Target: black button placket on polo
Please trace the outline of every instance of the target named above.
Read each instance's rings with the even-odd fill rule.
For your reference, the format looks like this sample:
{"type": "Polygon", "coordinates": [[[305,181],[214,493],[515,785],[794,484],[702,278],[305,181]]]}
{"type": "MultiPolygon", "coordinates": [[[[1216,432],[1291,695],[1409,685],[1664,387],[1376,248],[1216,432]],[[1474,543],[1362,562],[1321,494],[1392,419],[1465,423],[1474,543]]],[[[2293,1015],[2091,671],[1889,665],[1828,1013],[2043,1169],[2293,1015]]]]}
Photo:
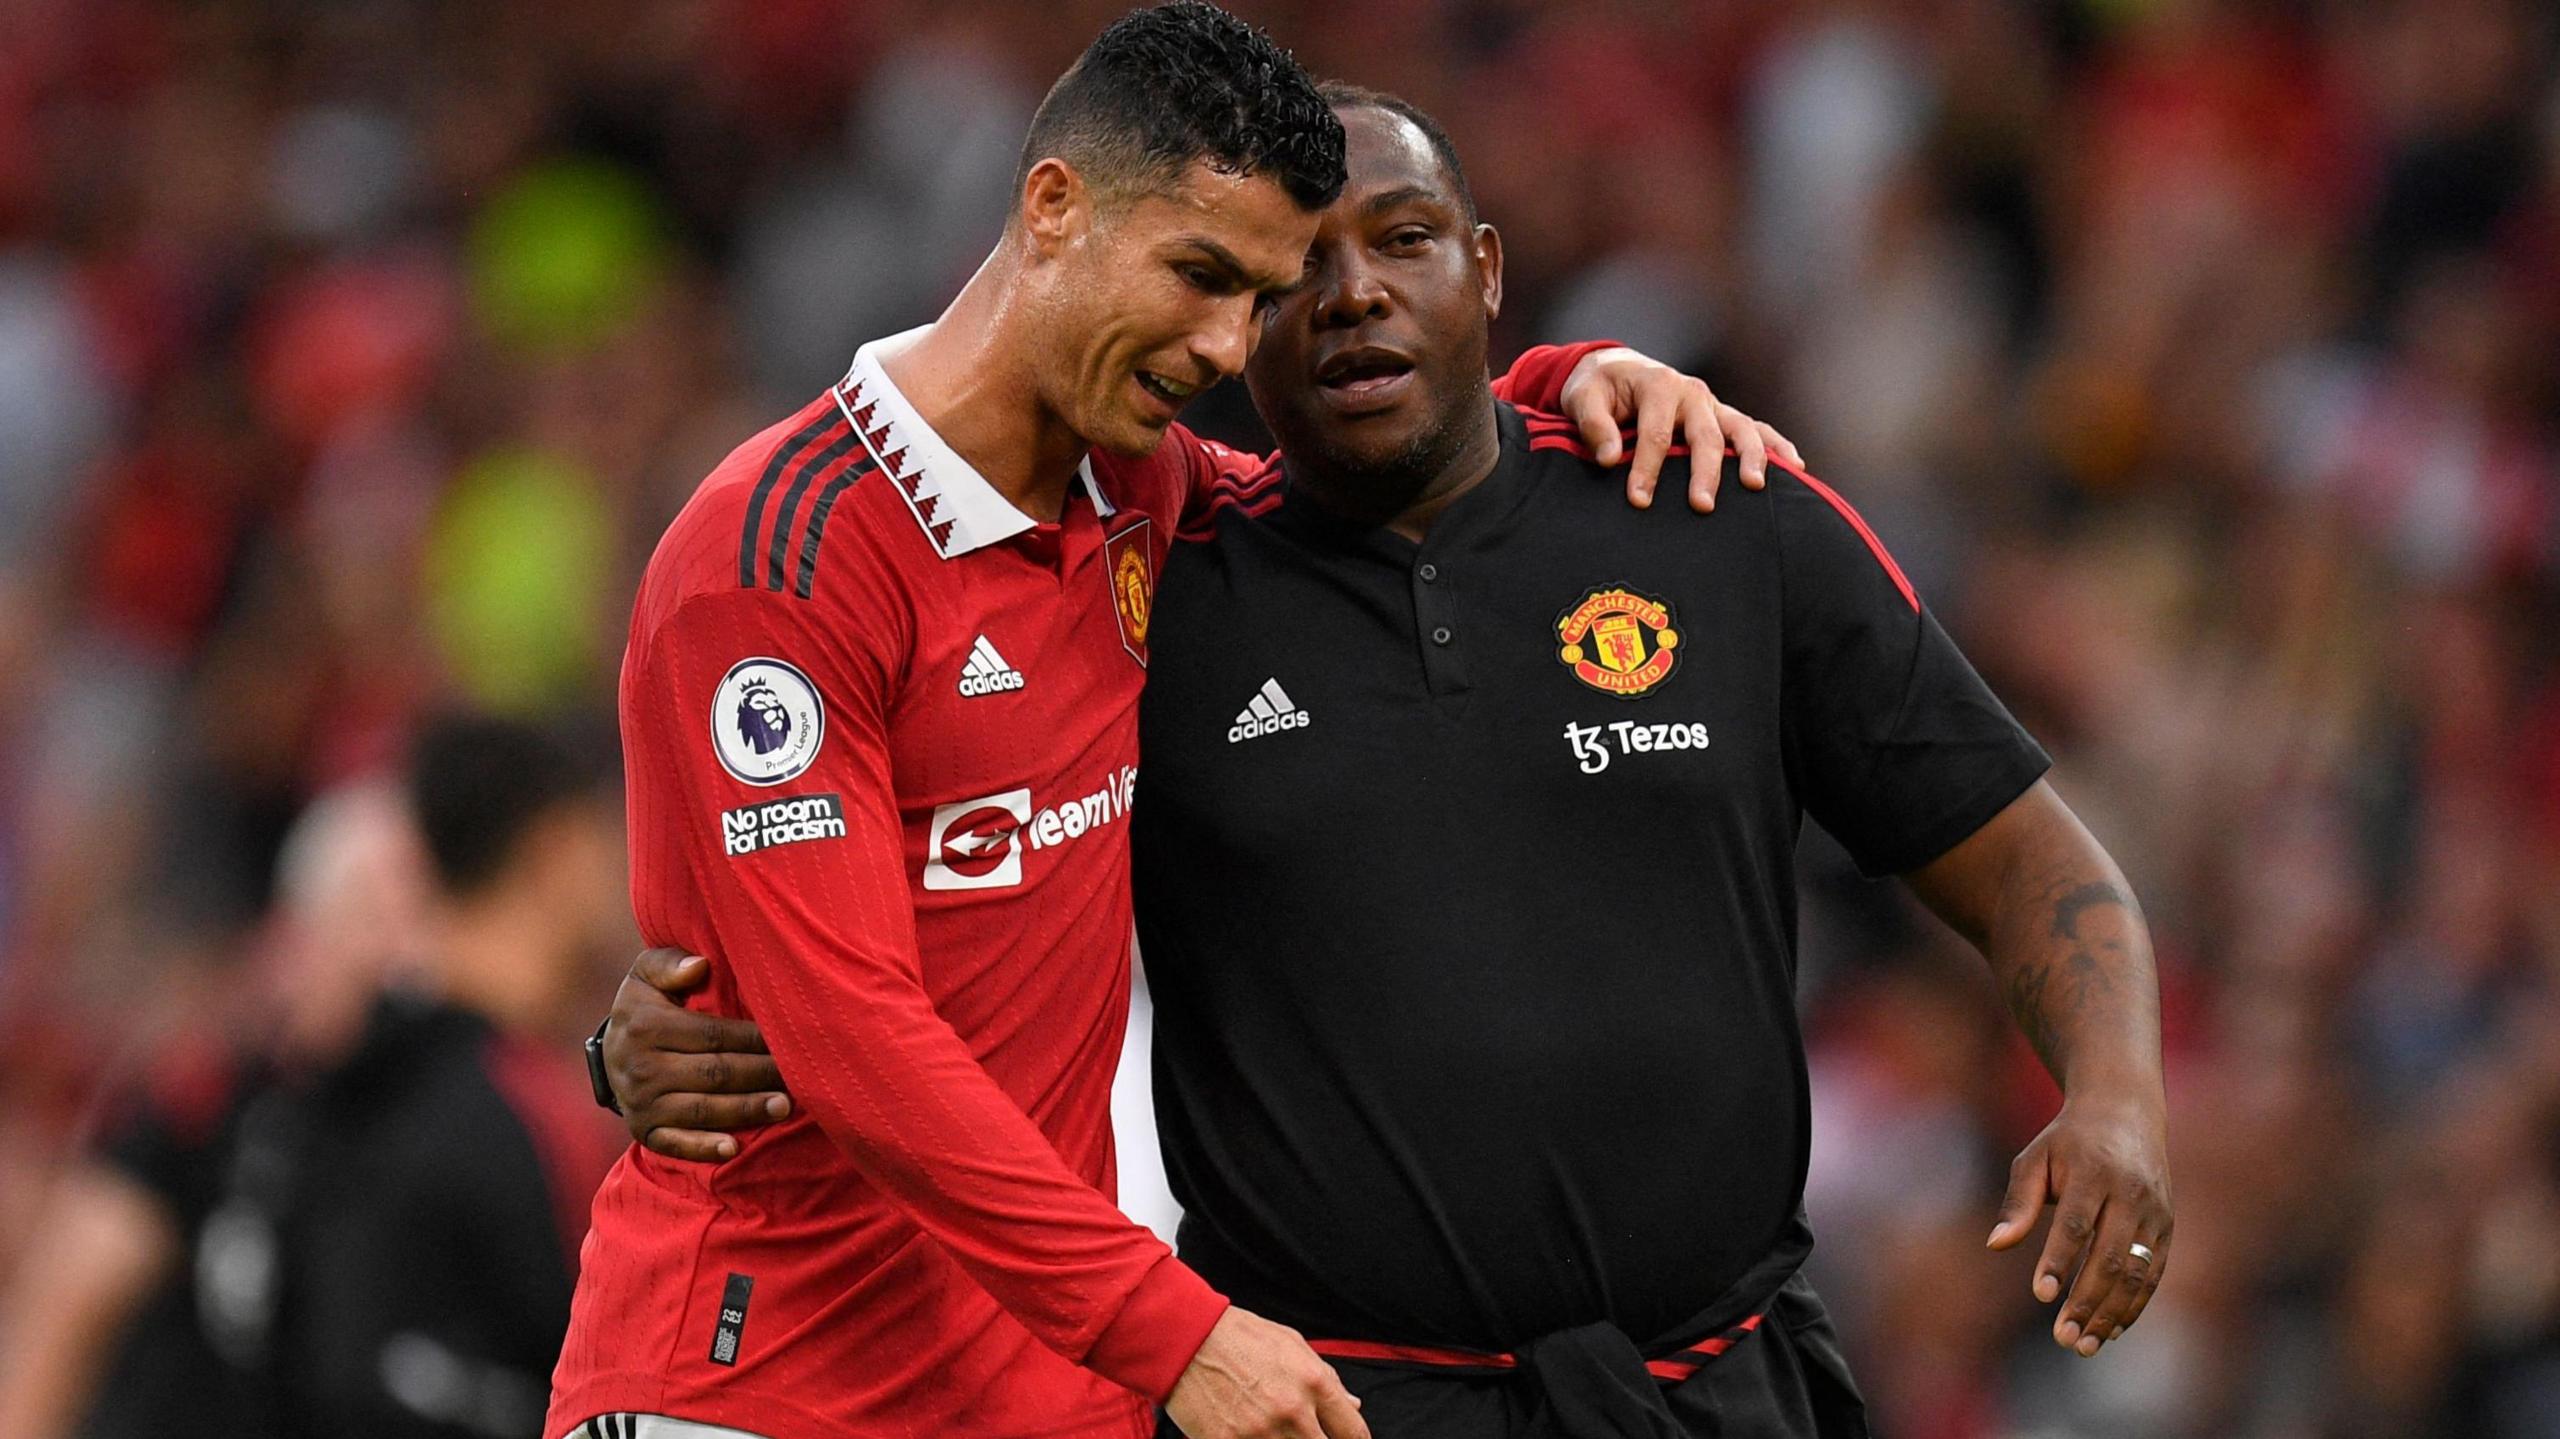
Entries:
{"type": "Polygon", "coordinates": [[[1467,577],[1490,574],[1498,541],[1524,501],[1530,457],[1526,430],[1517,412],[1509,406],[1496,404],[1501,450],[1491,474],[1446,509],[1410,555],[1408,584],[1414,608],[1415,634],[1426,686],[1444,719],[1457,720],[1470,687],[1466,661],[1476,637],[1462,603],[1467,593],[1467,577]]]}
{"type": "Polygon", "coordinates": [[[1454,719],[1469,686],[1465,663],[1465,631],[1459,605],[1459,587],[1448,564],[1438,557],[1442,549],[1437,532],[1427,536],[1409,565],[1409,586],[1426,691],[1442,706],[1444,717],[1454,719]]]}

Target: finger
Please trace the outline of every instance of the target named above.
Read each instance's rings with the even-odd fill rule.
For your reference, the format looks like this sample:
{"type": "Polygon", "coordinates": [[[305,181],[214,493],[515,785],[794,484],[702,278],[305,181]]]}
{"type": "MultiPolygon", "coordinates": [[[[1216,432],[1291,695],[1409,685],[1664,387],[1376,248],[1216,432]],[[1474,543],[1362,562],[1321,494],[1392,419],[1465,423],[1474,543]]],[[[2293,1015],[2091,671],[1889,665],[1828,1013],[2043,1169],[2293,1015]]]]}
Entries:
{"type": "Polygon", "coordinates": [[[1997,1251],[2010,1249],[2028,1236],[2050,1199],[2049,1169],[2042,1148],[2031,1146],[2012,1164],[2008,1187],[2001,1204],[1998,1219],[1985,1247],[1997,1251]]]}
{"type": "MultiPolygon", "coordinates": [[[[684,1009],[671,1009],[635,1018],[630,1026],[631,1038],[649,1048],[675,1053],[698,1054],[763,1055],[770,1053],[754,1021],[706,1014],[684,1009]]],[[[781,1088],[779,1078],[756,1087],[781,1088]]]]}
{"type": "Polygon", "coordinates": [[[704,1163],[716,1163],[735,1156],[739,1145],[733,1136],[666,1127],[658,1127],[646,1131],[642,1141],[647,1149],[671,1158],[704,1163]]]}
{"type": "Polygon", "coordinates": [[[1327,1439],[1370,1439],[1370,1432],[1360,1414],[1360,1403],[1340,1383],[1338,1377],[1328,1369],[1326,1380],[1315,1396],[1316,1417],[1327,1439]]]}
{"type": "Polygon", "coordinates": [[[2117,1327],[2118,1335],[2138,1321],[2163,1281],[2168,1258],[2169,1234],[2163,1231],[2158,1238],[2144,1241],[2154,1250],[2153,1260],[2145,1269],[2141,1285],[2127,1313],[2117,1327]]]}
{"type": "Polygon", "coordinates": [[[789,1114],[789,1096],[779,1093],[747,1095],[718,1095],[678,1092],[665,1094],[631,1111],[632,1125],[648,1129],[667,1128],[691,1131],[728,1132],[761,1127],[789,1114]]]}
{"type": "Polygon", "coordinates": [[[1617,464],[1622,450],[1619,424],[1612,411],[1615,389],[1614,383],[1592,383],[1581,386],[1567,402],[1570,418],[1574,420],[1585,445],[1592,451],[1597,462],[1605,467],[1617,464]]]}
{"type": "Polygon", "coordinates": [[[711,1052],[691,1054],[669,1064],[667,1089],[719,1095],[757,1094],[784,1090],[784,1083],[776,1062],[766,1055],[711,1052]]]}
{"type": "Polygon", "coordinates": [[[1731,406],[1721,406],[1719,417],[1725,424],[1725,436],[1736,452],[1738,474],[1745,487],[1753,489],[1765,488],[1768,461],[1766,444],[1759,432],[1759,424],[1731,406]]]}
{"type": "Polygon", "coordinates": [[[1631,463],[1629,480],[1631,493],[1640,486],[1648,504],[1658,483],[1660,469],[1671,446],[1676,417],[1674,402],[1659,397],[1659,392],[1649,388],[1639,410],[1636,442],[1631,463]]]}
{"type": "Polygon", "coordinates": [[[1763,439],[1770,451],[1784,459],[1787,463],[1801,469],[1804,463],[1800,452],[1792,441],[1774,427],[1764,422],[1756,422],[1763,439]]]}
{"type": "Polygon", "coordinates": [[[2129,1221],[2125,1226],[2125,1240],[2119,1252],[2122,1272],[2102,1294],[2088,1317],[2081,1324],[2084,1337],[2080,1342],[2080,1353],[2094,1356],[2098,1347],[2120,1336],[2150,1285],[2158,1261],[2157,1247],[2142,1224],[2129,1221]],[[2138,1242],[2151,1252],[2148,1259],[2132,1254],[2132,1247],[2138,1242]]]}
{"type": "Polygon", "coordinates": [[[1249,1426],[1233,1429],[1240,1435],[1267,1435],[1279,1439],[1325,1439],[1321,1420],[1311,1399],[1302,1396],[1286,1402],[1274,1402],[1265,1415],[1249,1426]]]}
{"type": "Polygon", "coordinates": [[[1681,433],[1687,440],[1690,462],[1689,502],[1693,510],[1703,513],[1712,512],[1721,483],[1721,441],[1716,438],[1717,407],[1711,390],[1702,383],[1693,383],[1689,388],[1681,413],[1681,433]]]}
{"type": "Polygon", "coordinates": [[[709,978],[709,961],[678,948],[661,946],[644,951],[633,963],[630,973],[658,991],[669,994],[681,994],[699,986],[709,978]]]}
{"type": "Polygon", "coordinates": [[[2081,1186],[2061,1194],[2033,1280],[2033,1290],[2039,1302],[2054,1303],[2063,1296],[2069,1277],[2077,1273],[2097,1229],[2098,1210],[2103,1198],[2092,1186],[2081,1186]]]}
{"type": "Polygon", "coordinates": [[[2092,1319],[2112,1294],[2131,1274],[2129,1247],[2135,1238],[2134,1216],[2129,1204],[2100,1200],[2100,1221],[2056,1318],[2054,1331],[2057,1342],[2087,1357],[2094,1356],[2103,1341],[2091,1328],[2092,1319]]]}

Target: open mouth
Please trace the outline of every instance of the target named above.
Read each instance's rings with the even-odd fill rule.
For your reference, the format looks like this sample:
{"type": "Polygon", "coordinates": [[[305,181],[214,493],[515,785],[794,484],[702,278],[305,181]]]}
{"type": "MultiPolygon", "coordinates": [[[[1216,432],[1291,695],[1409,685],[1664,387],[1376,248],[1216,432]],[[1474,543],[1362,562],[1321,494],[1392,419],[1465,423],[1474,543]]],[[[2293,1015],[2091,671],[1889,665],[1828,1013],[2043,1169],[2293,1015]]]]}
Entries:
{"type": "Polygon", "coordinates": [[[1316,392],[1326,407],[1344,418],[1380,415],[1396,409],[1413,389],[1415,370],[1413,359],[1399,351],[1377,346],[1358,346],[1326,357],[1314,370],[1316,392]]]}
{"type": "Polygon", "coordinates": [[[1332,355],[1318,366],[1315,377],[1319,386],[1349,396],[1365,395],[1382,391],[1413,371],[1413,362],[1400,353],[1379,347],[1365,346],[1332,355]]]}
{"type": "Polygon", "coordinates": [[[1136,375],[1139,386],[1168,407],[1177,410],[1198,392],[1198,386],[1185,383],[1151,371],[1139,370],[1136,375]]]}

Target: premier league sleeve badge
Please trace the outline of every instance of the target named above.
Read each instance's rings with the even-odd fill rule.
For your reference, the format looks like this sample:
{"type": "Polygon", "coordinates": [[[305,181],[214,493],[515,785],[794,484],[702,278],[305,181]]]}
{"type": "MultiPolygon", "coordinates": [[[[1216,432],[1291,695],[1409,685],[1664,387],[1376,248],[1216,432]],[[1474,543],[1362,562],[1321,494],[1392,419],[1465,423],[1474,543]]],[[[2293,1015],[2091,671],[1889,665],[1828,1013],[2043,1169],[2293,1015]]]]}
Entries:
{"type": "Polygon", "coordinates": [[[746,784],[762,787],[783,783],[807,771],[819,752],[826,724],[819,690],[803,671],[784,661],[766,656],[742,660],[730,668],[715,691],[710,719],[714,749],[725,770],[746,784]]]}

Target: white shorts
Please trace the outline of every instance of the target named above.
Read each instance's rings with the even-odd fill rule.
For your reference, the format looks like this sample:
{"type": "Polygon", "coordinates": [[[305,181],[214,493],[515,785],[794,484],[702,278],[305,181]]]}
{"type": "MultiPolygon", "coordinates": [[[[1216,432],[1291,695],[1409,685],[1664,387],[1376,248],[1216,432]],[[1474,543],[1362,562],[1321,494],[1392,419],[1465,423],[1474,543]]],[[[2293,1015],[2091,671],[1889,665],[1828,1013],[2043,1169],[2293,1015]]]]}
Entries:
{"type": "Polygon", "coordinates": [[[561,1439],[763,1439],[745,1431],[708,1425],[659,1415],[620,1413],[595,1416],[561,1439]]]}

